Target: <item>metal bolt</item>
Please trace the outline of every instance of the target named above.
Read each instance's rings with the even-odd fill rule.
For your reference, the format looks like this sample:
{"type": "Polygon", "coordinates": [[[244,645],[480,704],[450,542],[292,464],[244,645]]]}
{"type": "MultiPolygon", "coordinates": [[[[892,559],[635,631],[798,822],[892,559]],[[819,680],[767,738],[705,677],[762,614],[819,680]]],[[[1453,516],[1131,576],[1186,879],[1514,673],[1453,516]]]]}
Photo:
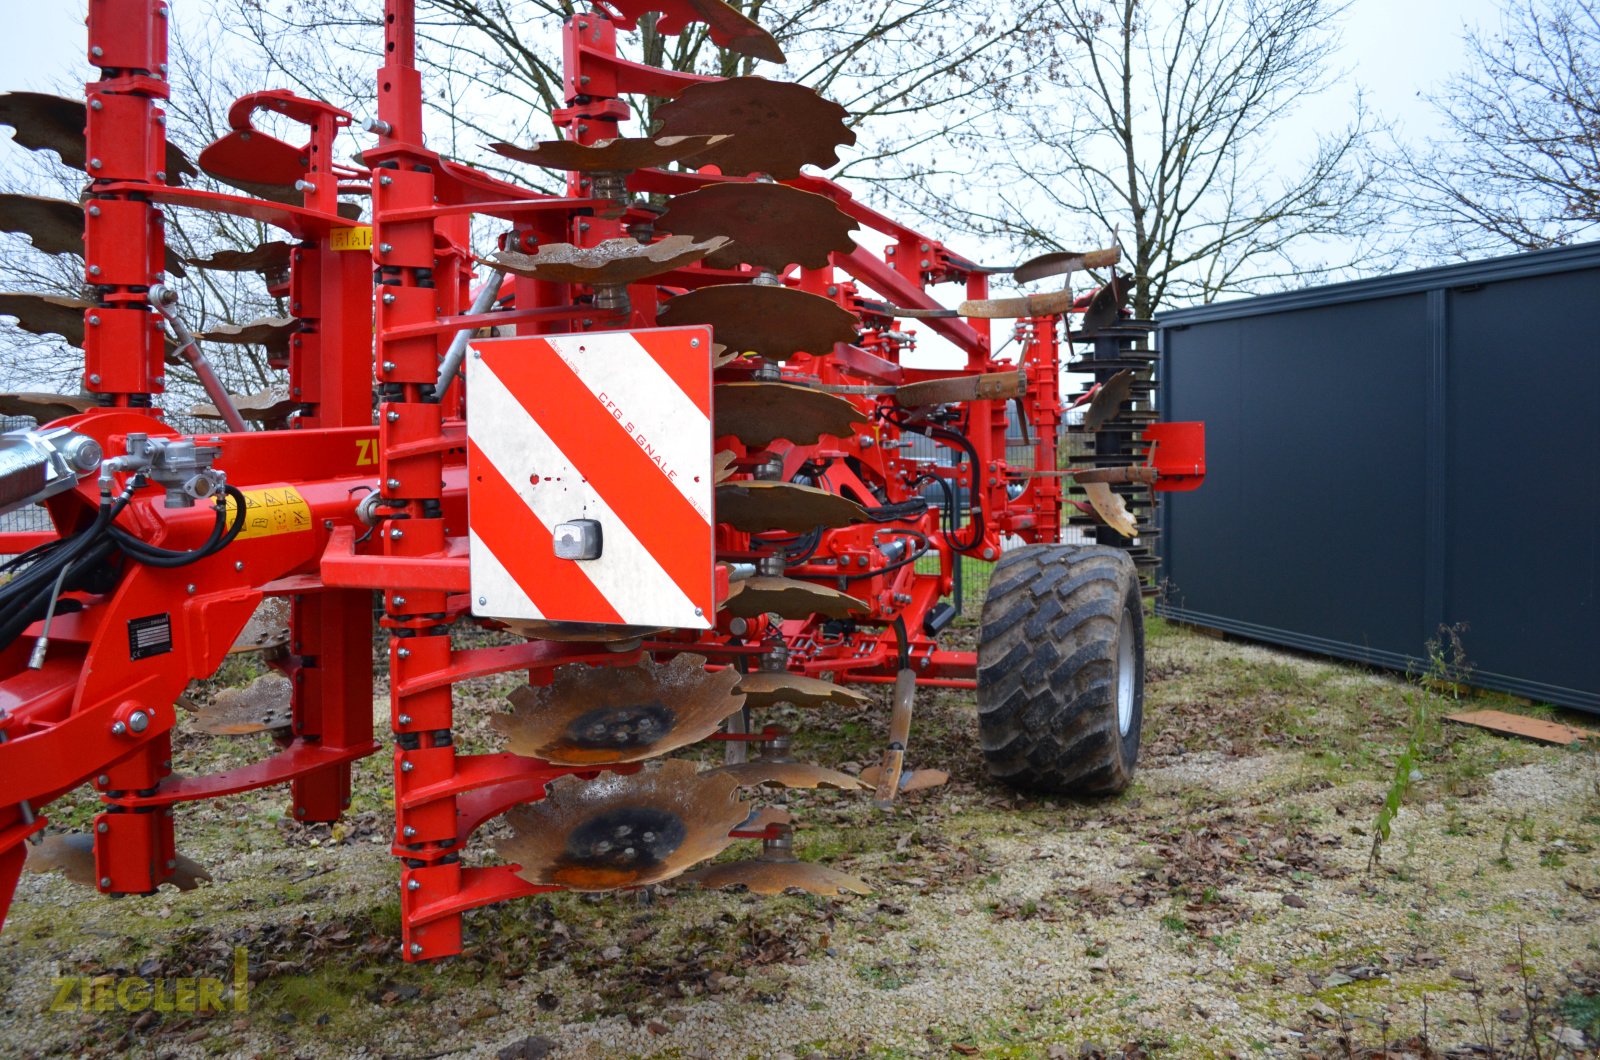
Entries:
{"type": "Polygon", "coordinates": [[[96,314],[92,314],[88,319],[89,324],[93,326],[97,326],[101,323],[100,317],[96,314]]]}
{"type": "Polygon", "coordinates": [[[305,814],[305,809],[302,807],[296,807],[293,814],[297,817],[303,817],[305,814]]]}
{"type": "Polygon", "coordinates": [[[88,270],[89,274],[93,276],[97,276],[101,274],[102,270],[100,266],[96,265],[91,265],[88,270]]]}
{"type": "Polygon", "coordinates": [[[142,733],[149,727],[150,715],[143,711],[136,711],[130,715],[128,722],[128,728],[137,733],[142,733]]]}
{"type": "MultiPolygon", "coordinates": [[[[100,207],[96,206],[90,206],[88,212],[91,217],[100,217],[102,212],[100,207]]],[[[97,110],[100,104],[96,100],[96,108],[97,110]]]]}
{"type": "Polygon", "coordinates": [[[386,480],[386,485],[389,490],[397,490],[400,488],[401,484],[400,480],[392,477],[386,480]]]}
{"type": "Polygon", "coordinates": [[[408,891],[417,891],[421,886],[419,881],[413,878],[413,879],[408,880],[406,886],[408,891]]]}
{"type": "Polygon", "coordinates": [[[695,611],[696,617],[703,617],[704,613],[702,608],[696,606],[695,611]]]}
{"type": "Polygon", "coordinates": [[[103,102],[98,99],[94,99],[89,105],[92,110],[99,111],[103,109],[103,102]]]}
{"type": "Polygon", "coordinates": [[[407,714],[402,714],[398,716],[397,720],[400,725],[407,726],[411,724],[412,720],[411,716],[407,714]]]}
{"type": "Polygon", "coordinates": [[[386,292],[382,296],[382,302],[386,305],[392,305],[397,300],[395,294],[386,292]]]}
{"type": "Polygon", "coordinates": [[[98,58],[104,55],[103,49],[99,46],[93,46],[90,51],[92,56],[98,58]]]}
{"type": "Polygon", "coordinates": [[[111,726],[111,732],[115,735],[121,736],[126,734],[127,730],[127,726],[123,721],[118,720],[111,726]]]}
{"type": "Polygon", "coordinates": [[[393,184],[392,176],[382,175],[379,180],[380,186],[387,187],[393,184]]]}
{"type": "Polygon", "coordinates": [[[90,382],[97,385],[101,383],[101,376],[98,374],[92,374],[88,377],[90,382]]]}
{"type": "Polygon", "coordinates": [[[233,568],[237,571],[241,571],[244,569],[244,565],[243,561],[236,561],[233,568]]]}
{"type": "Polygon", "coordinates": [[[699,348],[700,342],[698,338],[691,338],[690,342],[690,346],[693,350],[699,348]]]}
{"type": "Polygon", "coordinates": [[[155,174],[156,180],[164,182],[166,178],[166,173],[162,170],[158,170],[155,174]]]}
{"type": "Polygon", "coordinates": [[[478,597],[478,602],[479,606],[487,606],[487,600],[485,596],[478,597]]]}
{"type": "Polygon", "coordinates": [[[410,650],[405,647],[400,647],[397,651],[397,656],[402,659],[409,658],[411,654],[410,650]]]}
{"type": "Polygon", "coordinates": [[[167,869],[171,870],[175,869],[177,864],[175,859],[168,859],[165,864],[167,869]]]}
{"type": "Polygon", "coordinates": [[[422,944],[413,942],[410,946],[410,953],[413,955],[420,955],[423,951],[422,944]]]}
{"type": "Polygon", "coordinates": [[[100,888],[109,888],[112,882],[110,877],[102,877],[100,880],[100,888]]]}
{"type": "Polygon", "coordinates": [[[190,594],[194,594],[197,590],[197,586],[193,583],[186,584],[186,591],[190,594]]]}
{"type": "Polygon", "coordinates": [[[96,778],[96,783],[101,786],[105,786],[110,783],[109,776],[105,774],[101,774],[96,778]]]}
{"type": "Polygon", "coordinates": [[[391,243],[379,243],[379,253],[385,255],[389,254],[393,248],[391,243]]]}
{"type": "Polygon", "coordinates": [[[94,158],[90,160],[90,168],[98,170],[103,167],[102,161],[98,158],[94,158]]]}
{"type": "Polygon", "coordinates": [[[839,292],[839,287],[836,285],[830,285],[827,289],[827,294],[830,296],[836,296],[839,292]]]}
{"type": "Polygon", "coordinates": [[[392,410],[386,413],[386,420],[391,423],[396,422],[400,419],[400,412],[392,410]]]}
{"type": "Polygon", "coordinates": [[[402,607],[406,605],[406,598],[403,596],[395,596],[392,601],[394,606],[398,607],[402,607]]]}
{"type": "Polygon", "coordinates": [[[398,528],[390,529],[390,536],[392,540],[400,540],[404,535],[402,530],[398,528]]]}
{"type": "Polygon", "coordinates": [[[405,826],[402,831],[402,835],[407,838],[413,838],[416,834],[416,829],[411,826],[405,826]]]}
{"type": "Polygon", "coordinates": [[[412,763],[408,761],[403,761],[400,768],[403,773],[410,773],[414,768],[412,763]]]}
{"type": "Polygon", "coordinates": [[[101,822],[96,825],[96,833],[104,834],[108,832],[109,826],[105,822],[101,822]]]}

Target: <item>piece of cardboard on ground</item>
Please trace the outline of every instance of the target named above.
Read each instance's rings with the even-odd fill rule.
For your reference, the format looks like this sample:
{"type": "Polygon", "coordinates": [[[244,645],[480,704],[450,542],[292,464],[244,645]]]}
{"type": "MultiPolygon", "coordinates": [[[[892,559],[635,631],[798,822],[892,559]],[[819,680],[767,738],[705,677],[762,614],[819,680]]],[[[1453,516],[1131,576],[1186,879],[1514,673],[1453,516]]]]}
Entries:
{"type": "Polygon", "coordinates": [[[1445,720],[1479,727],[1503,734],[1520,736],[1542,742],[1566,746],[1587,738],[1600,736],[1600,732],[1495,710],[1482,710],[1444,716],[1445,720]]]}

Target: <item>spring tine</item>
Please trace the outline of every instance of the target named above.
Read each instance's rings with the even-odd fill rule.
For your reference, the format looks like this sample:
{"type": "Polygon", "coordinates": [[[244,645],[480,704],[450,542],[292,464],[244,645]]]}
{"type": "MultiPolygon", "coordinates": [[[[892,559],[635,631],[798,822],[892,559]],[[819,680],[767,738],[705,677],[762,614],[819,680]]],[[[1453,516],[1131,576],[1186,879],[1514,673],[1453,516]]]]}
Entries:
{"type": "Polygon", "coordinates": [[[1095,512],[1105,524],[1123,536],[1131,538],[1137,536],[1138,528],[1121,495],[1115,493],[1108,484],[1101,482],[1084,482],[1080,485],[1095,512]]]}

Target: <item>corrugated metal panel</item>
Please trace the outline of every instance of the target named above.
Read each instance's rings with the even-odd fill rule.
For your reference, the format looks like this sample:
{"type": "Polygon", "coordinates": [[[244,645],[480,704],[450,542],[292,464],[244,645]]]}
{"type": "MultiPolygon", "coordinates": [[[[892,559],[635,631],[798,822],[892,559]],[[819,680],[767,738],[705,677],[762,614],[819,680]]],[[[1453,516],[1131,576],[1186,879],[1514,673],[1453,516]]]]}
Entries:
{"type": "Polygon", "coordinates": [[[1600,295],[1600,243],[1184,310],[1161,319],[1161,402],[1168,419],[1207,421],[1209,479],[1196,493],[1168,494],[1162,508],[1163,614],[1272,642],[1402,669],[1424,667],[1428,641],[1450,625],[1460,629],[1473,684],[1600,712],[1600,371],[1600,336],[1591,317],[1600,295]]]}

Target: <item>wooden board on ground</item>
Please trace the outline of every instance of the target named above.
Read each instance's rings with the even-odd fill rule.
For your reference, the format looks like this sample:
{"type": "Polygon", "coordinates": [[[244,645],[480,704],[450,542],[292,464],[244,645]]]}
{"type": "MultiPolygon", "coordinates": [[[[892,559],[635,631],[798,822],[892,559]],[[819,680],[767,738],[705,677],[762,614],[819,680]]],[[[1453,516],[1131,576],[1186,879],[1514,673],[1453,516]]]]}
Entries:
{"type": "Polygon", "coordinates": [[[1599,732],[1495,710],[1478,711],[1446,715],[1445,720],[1484,728],[1501,734],[1521,736],[1541,742],[1562,745],[1569,745],[1585,738],[1600,736],[1599,732]]]}

